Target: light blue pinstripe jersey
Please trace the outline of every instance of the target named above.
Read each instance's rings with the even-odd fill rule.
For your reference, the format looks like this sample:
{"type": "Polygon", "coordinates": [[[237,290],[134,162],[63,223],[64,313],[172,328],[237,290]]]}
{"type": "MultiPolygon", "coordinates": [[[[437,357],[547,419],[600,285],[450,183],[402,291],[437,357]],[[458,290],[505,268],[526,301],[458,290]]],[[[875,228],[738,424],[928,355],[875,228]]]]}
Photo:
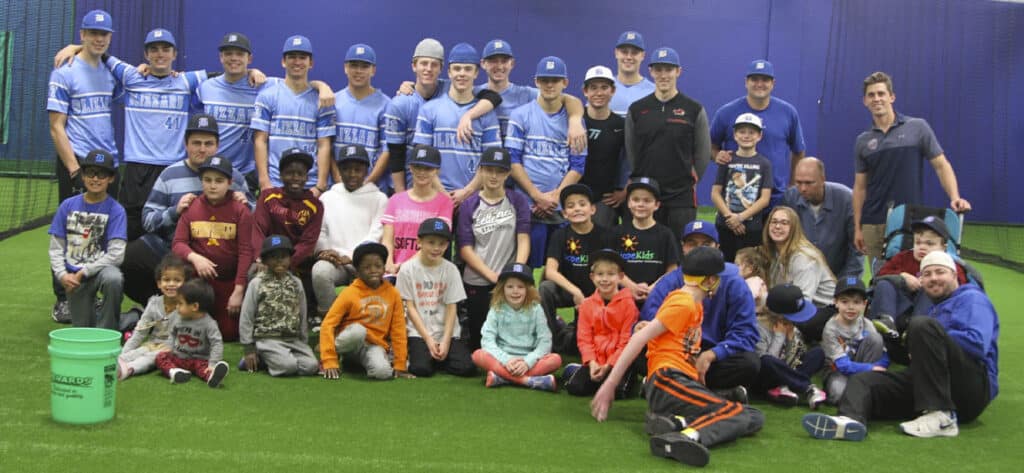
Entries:
{"type": "Polygon", "coordinates": [[[234,167],[242,173],[247,174],[256,170],[250,125],[254,112],[254,105],[258,92],[281,79],[268,77],[268,82],[255,89],[248,84],[248,78],[244,77],[233,83],[228,82],[226,76],[222,75],[204,82],[199,86],[197,94],[204,111],[216,118],[219,130],[219,154],[230,159],[234,167]]]}
{"type": "Polygon", "coordinates": [[[564,107],[556,114],[548,114],[543,110],[538,102],[534,101],[513,111],[509,121],[509,133],[505,140],[505,146],[512,155],[512,162],[522,164],[531,182],[542,192],[548,192],[557,188],[566,174],[572,169],[583,174],[586,155],[586,151],[579,155],[572,154],[567,143],[568,131],[568,116],[564,107]]]}
{"type": "Polygon", "coordinates": [[[76,156],[84,157],[93,149],[101,149],[117,156],[118,152],[111,116],[112,101],[123,98],[123,90],[110,71],[104,64],[99,64],[95,67],[78,58],[70,64],[53,70],[50,76],[47,106],[47,110],[67,115],[66,130],[72,149],[76,156]]]}
{"type": "Polygon", "coordinates": [[[450,96],[446,95],[428,102],[420,108],[413,144],[425,144],[437,147],[442,156],[442,164],[439,177],[443,187],[448,191],[463,188],[473,179],[483,148],[501,146],[499,124],[493,111],[473,121],[474,138],[471,143],[460,143],[457,138],[458,123],[461,116],[477,103],[477,98],[466,104],[458,104],[452,100],[450,96]]]}
{"type": "Polygon", "coordinates": [[[420,107],[426,102],[447,94],[449,81],[442,79],[438,79],[438,84],[433,95],[427,99],[415,92],[409,95],[396,95],[387,106],[385,113],[386,126],[385,131],[385,142],[392,144],[412,144],[417,125],[416,123],[420,107]]]}
{"type": "MultiPolygon", "coordinates": [[[[279,170],[280,153],[292,147],[297,147],[317,157],[317,139],[335,136],[334,122],[335,114],[334,108],[318,108],[319,95],[317,90],[311,87],[298,94],[293,93],[283,80],[265,87],[258,95],[254,107],[255,111],[250,125],[252,130],[267,132],[269,136],[268,157],[268,173],[273,186],[281,186],[279,170]]],[[[315,186],[317,179],[317,164],[315,160],[306,183],[307,187],[315,186]]]]}
{"type": "Polygon", "coordinates": [[[124,161],[152,165],[166,166],[185,158],[184,135],[189,113],[198,111],[198,99],[195,95],[198,85],[208,77],[205,71],[195,71],[160,78],[140,75],[134,67],[110,55],[106,64],[114,76],[125,88],[125,152],[124,161]]]}
{"type": "MultiPolygon", "coordinates": [[[[351,93],[348,87],[336,92],[335,109],[336,113],[335,122],[336,135],[333,156],[337,156],[344,145],[358,144],[364,146],[371,160],[370,170],[376,163],[386,146],[385,137],[386,122],[385,117],[385,112],[391,100],[378,89],[368,96],[358,101],[351,93]]],[[[391,187],[391,180],[390,173],[386,173],[377,183],[378,188],[383,190],[391,187]]]]}
{"type": "MultiPolygon", "coordinates": [[[[502,98],[502,103],[494,110],[499,122],[501,133],[503,140],[507,135],[507,124],[512,111],[521,106],[537,99],[539,92],[537,88],[533,87],[509,83],[511,84],[499,94],[502,98]]],[[[478,93],[482,90],[486,89],[486,84],[474,87],[474,94],[478,93]]]]}
{"type": "Polygon", "coordinates": [[[651,94],[655,91],[655,84],[647,78],[643,78],[642,81],[632,85],[625,85],[619,82],[617,78],[615,81],[615,92],[609,104],[609,108],[615,113],[621,116],[625,117],[631,104],[636,101],[651,94]]]}

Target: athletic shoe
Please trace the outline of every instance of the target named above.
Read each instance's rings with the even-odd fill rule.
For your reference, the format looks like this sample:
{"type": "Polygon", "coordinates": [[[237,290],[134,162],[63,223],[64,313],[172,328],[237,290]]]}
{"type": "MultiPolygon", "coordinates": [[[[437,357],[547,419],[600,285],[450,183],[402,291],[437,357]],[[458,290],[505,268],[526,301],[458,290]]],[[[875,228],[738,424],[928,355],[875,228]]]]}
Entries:
{"type": "Polygon", "coordinates": [[[54,322],[65,324],[71,324],[71,318],[67,300],[58,300],[54,305],[52,310],[51,317],[54,322]]]}
{"type": "Polygon", "coordinates": [[[650,436],[654,436],[672,432],[681,432],[686,426],[685,419],[679,416],[668,416],[647,411],[645,415],[645,432],[650,436]]]}
{"type": "Polygon", "coordinates": [[[532,389],[553,392],[557,392],[557,386],[555,377],[552,375],[546,375],[542,376],[532,376],[528,378],[526,386],[532,389]]]}
{"type": "Polygon", "coordinates": [[[827,401],[827,393],[823,390],[812,384],[808,389],[806,393],[806,399],[811,410],[816,410],[819,406],[827,401]]]}
{"type": "Polygon", "coordinates": [[[228,374],[229,368],[229,364],[223,361],[219,361],[214,365],[212,373],[207,381],[208,387],[215,388],[219,386],[224,378],[228,374]]]}
{"type": "Polygon", "coordinates": [[[562,376],[563,382],[568,382],[578,371],[582,366],[581,364],[577,363],[570,363],[565,366],[562,376]]]}
{"type": "Polygon", "coordinates": [[[900,334],[896,328],[896,323],[892,316],[883,314],[876,319],[871,321],[872,323],[878,333],[883,337],[894,341],[898,341],[900,337],[900,334]]]}
{"type": "Polygon", "coordinates": [[[309,318],[308,323],[311,332],[316,333],[320,332],[323,319],[320,315],[316,315],[309,318]]]}
{"type": "Polygon", "coordinates": [[[489,388],[499,387],[504,385],[509,384],[509,381],[503,378],[498,375],[493,371],[488,371],[485,380],[485,386],[489,388]]]}
{"type": "Polygon", "coordinates": [[[173,368],[169,370],[169,376],[171,384],[179,384],[187,382],[191,379],[192,375],[189,371],[183,369],[177,368],[173,368]]]}
{"type": "Polygon", "coordinates": [[[749,404],[749,399],[747,390],[742,384],[729,389],[719,390],[715,390],[715,393],[724,399],[742,404],[749,404]]]}
{"type": "Polygon", "coordinates": [[[237,365],[237,369],[241,372],[242,371],[246,371],[246,366],[244,354],[241,359],[239,361],[237,365]]]}
{"type": "Polygon", "coordinates": [[[133,374],[133,370],[125,361],[118,357],[117,362],[117,370],[116,372],[118,381],[122,381],[124,380],[133,374]]]}
{"type": "Polygon", "coordinates": [[[916,437],[922,438],[943,437],[954,437],[958,435],[958,424],[956,414],[950,411],[932,411],[924,414],[913,420],[901,423],[900,427],[903,433],[916,437]]]}
{"type": "Polygon", "coordinates": [[[790,407],[797,405],[800,397],[786,386],[778,386],[768,390],[767,393],[768,400],[778,404],[790,407]]]}
{"type": "Polygon", "coordinates": [[[670,458],[687,465],[702,467],[706,465],[709,461],[709,453],[706,447],[700,443],[679,432],[670,432],[663,434],[651,437],[650,442],[650,448],[653,455],[665,458],[670,458]]]}
{"type": "Polygon", "coordinates": [[[864,439],[867,434],[866,426],[860,422],[845,416],[833,416],[817,413],[811,413],[804,416],[802,420],[802,424],[805,430],[813,437],[819,439],[860,441],[864,439]]]}

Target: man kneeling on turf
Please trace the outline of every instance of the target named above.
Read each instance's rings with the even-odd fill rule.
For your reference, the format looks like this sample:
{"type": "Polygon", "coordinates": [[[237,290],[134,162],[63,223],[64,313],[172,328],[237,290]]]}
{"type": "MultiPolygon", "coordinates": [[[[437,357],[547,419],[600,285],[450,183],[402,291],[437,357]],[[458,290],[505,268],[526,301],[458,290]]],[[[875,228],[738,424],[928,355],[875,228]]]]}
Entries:
{"type": "Polygon", "coordinates": [[[935,304],[927,315],[911,317],[906,333],[906,345],[911,361],[910,367],[901,372],[863,372],[852,377],[840,402],[837,416],[809,414],[803,418],[803,426],[814,438],[829,439],[862,440],[867,433],[865,424],[869,418],[906,418],[920,413],[916,419],[899,424],[902,432],[915,437],[952,437],[958,435],[958,421],[969,422],[978,417],[998,393],[997,342],[1000,322],[991,302],[978,286],[971,284],[960,285],[957,280],[957,268],[951,256],[943,251],[933,251],[922,258],[920,279],[923,289],[935,304]]]}
{"type": "Polygon", "coordinates": [[[717,289],[724,266],[722,253],[715,248],[698,247],[685,254],[682,261],[684,287],[669,294],[651,322],[633,335],[591,403],[592,415],[600,422],[605,420],[613,399],[616,386],[644,345],[647,345],[648,375],[644,390],[648,405],[645,430],[651,436],[650,445],[652,454],[695,466],[705,466],[709,460],[708,447],[758,432],[763,425],[764,415],[757,409],[724,399],[707,388],[695,365],[700,349],[703,313],[702,300],[717,289]]]}

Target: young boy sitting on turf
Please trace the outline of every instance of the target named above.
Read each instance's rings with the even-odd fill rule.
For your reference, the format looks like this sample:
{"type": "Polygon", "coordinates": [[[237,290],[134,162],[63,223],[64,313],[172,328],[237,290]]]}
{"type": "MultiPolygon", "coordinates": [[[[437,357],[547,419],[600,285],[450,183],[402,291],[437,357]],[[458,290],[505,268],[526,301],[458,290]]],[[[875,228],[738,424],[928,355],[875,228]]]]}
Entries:
{"type": "Polygon", "coordinates": [[[799,330],[794,324],[806,322],[816,314],[817,309],[811,300],[804,297],[799,287],[791,284],[781,284],[769,289],[766,302],[767,310],[765,315],[758,317],[758,329],[760,338],[756,346],[756,352],[760,358],[760,368],[753,387],[755,391],[766,394],[769,401],[786,406],[795,406],[800,400],[800,393],[804,394],[808,407],[813,410],[827,400],[826,393],[812,383],[811,377],[824,367],[824,354],[821,346],[808,349],[799,330]]]}
{"type": "Polygon", "coordinates": [[[383,279],[385,262],[388,255],[387,247],[377,242],[366,242],[354,249],[352,259],[356,269],[356,280],[341,292],[327,313],[320,330],[320,350],[323,375],[326,379],[338,379],[341,374],[340,356],[352,356],[365,368],[368,376],[374,379],[409,378],[416,377],[406,371],[407,357],[407,337],[403,305],[398,290],[390,283],[383,279]],[[393,361],[389,363],[389,351],[393,361]]]}
{"type": "Polygon", "coordinates": [[[226,341],[236,341],[238,337],[238,316],[244,295],[248,269],[254,258],[252,244],[253,220],[249,208],[229,195],[233,170],[230,160],[220,156],[214,156],[207,159],[199,168],[203,187],[203,195],[193,201],[179,219],[172,246],[173,253],[191,263],[199,276],[210,284],[216,295],[211,315],[216,321],[226,341]]]}
{"type": "MultiPolygon", "coordinates": [[[[288,271],[292,267],[291,258],[294,250],[288,236],[272,235],[264,238],[260,255],[264,269],[255,275],[249,283],[242,305],[239,333],[244,355],[239,367],[253,373],[263,364],[271,376],[312,375],[318,371],[318,362],[307,341],[308,337],[307,306],[301,280],[288,271]]],[[[282,171],[282,178],[288,186],[289,175],[282,171]]],[[[305,182],[305,172],[301,177],[305,182]]]]}
{"type": "MultiPolygon", "coordinates": [[[[591,278],[597,290],[579,306],[577,342],[583,364],[568,364],[563,372],[563,385],[569,394],[580,396],[589,396],[595,393],[619,357],[628,342],[639,313],[630,290],[619,286],[623,278],[623,269],[627,264],[617,251],[605,249],[590,254],[591,278]]],[[[615,395],[616,399],[626,398],[636,374],[630,369],[616,388],[615,395]]]]}
{"type": "Polygon", "coordinates": [[[158,288],[162,294],[151,297],[130,337],[122,348],[121,354],[118,358],[118,379],[123,380],[130,376],[146,373],[156,366],[155,361],[158,354],[171,349],[171,329],[178,320],[177,306],[181,301],[180,289],[187,279],[188,268],[185,262],[173,254],[167,254],[156,267],[156,279],[158,288]]]}
{"type": "Polygon", "coordinates": [[[473,376],[476,372],[467,346],[461,337],[461,329],[457,316],[457,304],[466,298],[458,269],[453,263],[443,258],[450,248],[452,235],[448,224],[440,218],[429,218],[422,222],[417,232],[419,249],[415,256],[406,262],[397,277],[397,287],[401,295],[405,308],[409,358],[409,372],[417,376],[431,377],[437,367],[457,376],[473,376]]]}
{"type": "Polygon", "coordinates": [[[824,377],[824,383],[828,397],[833,403],[837,403],[845,390],[848,378],[858,373],[866,371],[885,371],[889,364],[889,360],[883,340],[872,323],[863,316],[866,304],[867,290],[862,281],[856,277],[847,277],[839,279],[835,292],[835,302],[838,312],[826,323],[823,333],[821,345],[827,360],[831,366],[831,371],[824,377]]]}
{"type": "Polygon", "coordinates": [[[654,213],[660,208],[660,191],[657,181],[649,177],[635,177],[627,186],[627,205],[632,219],[626,219],[614,229],[613,243],[625,262],[623,269],[626,276],[623,281],[625,286],[630,289],[638,307],[642,305],[655,281],[678,266],[680,246],[673,231],[666,226],[654,220],[654,213]]]}
{"type": "Polygon", "coordinates": [[[75,327],[94,327],[117,329],[123,292],[123,280],[119,266],[123,260],[126,243],[127,222],[124,208],[106,193],[115,176],[114,157],[105,151],[93,150],[80,163],[85,193],[70,197],[61,203],[53,218],[50,230],[49,261],[56,279],[66,291],[72,323],[75,327]],[[95,308],[97,293],[103,293],[103,301],[98,314],[95,308]]]}
{"type": "Polygon", "coordinates": [[[181,297],[177,309],[180,318],[171,329],[172,350],[159,353],[156,359],[156,364],[163,374],[169,378],[172,384],[184,383],[191,379],[193,374],[205,380],[210,388],[217,388],[229,371],[228,364],[222,360],[223,350],[223,341],[217,324],[209,315],[215,304],[215,294],[213,289],[204,279],[196,278],[188,281],[180,288],[181,297]]]}
{"type": "Polygon", "coordinates": [[[557,353],[574,352],[577,348],[574,324],[564,328],[565,324],[558,318],[557,309],[561,307],[577,307],[596,289],[590,279],[589,254],[598,249],[609,247],[608,229],[596,226],[591,219],[595,212],[590,188],[582,184],[574,184],[566,187],[559,193],[563,216],[569,221],[569,225],[558,229],[553,233],[546,251],[544,278],[539,287],[541,303],[548,322],[548,326],[554,338],[554,348],[557,353]]]}
{"type": "Polygon", "coordinates": [[[682,261],[683,287],[670,293],[651,322],[633,335],[591,402],[592,416],[601,423],[607,419],[617,386],[645,345],[647,345],[648,375],[644,389],[648,407],[644,431],[651,436],[650,449],[652,454],[695,466],[705,466],[709,460],[708,447],[754,434],[761,429],[765,416],[757,409],[726,400],[706,387],[694,363],[700,351],[703,313],[702,301],[717,290],[720,280],[719,275],[725,268],[721,252],[714,248],[698,247],[685,254],[682,261]]]}
{"type": "Polygon", "coordinates": [[[771,161],[757,151],[756,146],[761,139],[763,127],[761,119],[757,115],[745,112],[737,117],[734,127],[734,138],[738,146],[730,163],[719,167],[711,193],[712,201],[718,211],[716,224],[720,237],[720,246],[727,261],[733,261],[736,253],[741,248],[757,246],[761,243],[764,215],[770,201],[773,182],[771,161]]]}

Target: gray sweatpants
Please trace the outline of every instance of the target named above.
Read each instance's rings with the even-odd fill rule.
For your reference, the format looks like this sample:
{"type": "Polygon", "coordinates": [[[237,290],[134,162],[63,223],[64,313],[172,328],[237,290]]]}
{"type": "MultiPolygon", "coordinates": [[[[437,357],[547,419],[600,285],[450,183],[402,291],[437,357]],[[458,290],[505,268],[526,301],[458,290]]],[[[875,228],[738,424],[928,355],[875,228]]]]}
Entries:
{"type": "Polygon", "coordinates": [[[74,327],[94,327],[118,330],[121,303],[123,298],[123,277],[119,268],[112,266],[105,266],[97,273],[83,279],[80,286],[67,294],[68,306],[74,327]],[[97,292],[103,293],[103,302],[97,314],[95,304],[97,292]]]}
{"type": "Polygon", "coordinates": [[[384,348],[366,341],[366,328],[357,322],[345,327],[335,339],[336,349],[340,361],[344,356],[354,356],[366,370],[368,377],[382,380],[391,379],[394,373],[392,365],[387,352],[384,348]]]}
{"type": "Polygon", "coordinates": [[[270,376],[315,375],[319,368],[319,363],[309,345],[300,339],[283,340],[279,339],[256,339],[255,344],[257,353],[262,362],[266,364],[270,376]]]}
{"type": "Polygon", "coordinates": [[[135,349],[123,353],[118,357],[122,360],[133,370],[133,376],[143,374],[153,370],[156,366],[155,360],[158,354],[163,351],[168,351],[170,348],[154,348],[143,345],[135,349]]]}
{"type": "Polygon", "coordinates": [[[760,430],[764,422],[764,416],[762,412],[752,407],[724,399],[698,382],[691,379],[681,371],[670,368],[662,368],[649,375],[644,388],[650,411],[657,414],[684,417],[688,427],[697,430],[700,443],[707,447],[734,440],[740,437],[750,435],[760,430]]]}
{"type": "Polygon", "coordinates": [[[313,291],[316,298],[318,309],[322,314],[327,312],[337,296],[335,289],[339,286],[351,283],[356,274],[355,269],[352,265],[346,265],[339,267],[330,262],[321,260],[316,262],[313,266],[311,272],[313,291]]]}
{"type": "MultiPolygon", "coordinates": [[[[871,332],[867,337],[862,340],[858,349],[850,361],[866,363],[873,363],[881,359],[885,349],[884,341],[878,333],[871,332]]],[[[823,379],[829,403],[838,404],[846,388],[849,377],[838,371],[831,371],[823,379]]]]}

